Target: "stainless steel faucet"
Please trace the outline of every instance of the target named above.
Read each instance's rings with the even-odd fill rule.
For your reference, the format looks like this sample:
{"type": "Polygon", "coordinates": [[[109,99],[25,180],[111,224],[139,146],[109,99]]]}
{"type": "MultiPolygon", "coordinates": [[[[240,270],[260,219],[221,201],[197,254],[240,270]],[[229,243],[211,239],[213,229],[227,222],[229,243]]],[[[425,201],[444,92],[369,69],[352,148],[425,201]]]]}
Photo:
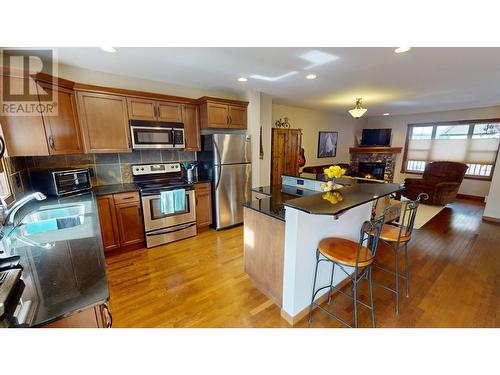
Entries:
{"type": "Polygon", "coordinates": [[[19,209],[20,209],[26,204],[32,200],[35,199],[40,201],[46,199],[46,196],[40,192],[36,192],[26,196],[19,200],[14,202],[10,208],[8,208],[6,202],[1,198],[1,208],[3,215],[3,219],[2,224],[4,225],[13,224],[15,215],[19,209]]]}

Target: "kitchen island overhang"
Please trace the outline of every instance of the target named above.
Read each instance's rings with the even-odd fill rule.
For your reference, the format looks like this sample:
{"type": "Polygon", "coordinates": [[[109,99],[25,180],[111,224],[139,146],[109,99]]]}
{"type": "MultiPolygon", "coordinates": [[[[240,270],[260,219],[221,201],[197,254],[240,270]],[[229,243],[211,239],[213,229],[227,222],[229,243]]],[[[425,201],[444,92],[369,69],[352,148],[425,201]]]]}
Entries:
{"type": "MultiPolygon", "coordinates": [[[[328,193],[316,192],[282,202],[284,209],[284,217],[269,214],[266,210],[258,211],[259,204],[247,204],[245,209],[247,216],[254,218],[250,221],[245,221],[245,270],[260,290],[281,307],[281,315],[292,325],[304,318],[307,314],[310,303],[317,245],[323,237],[343,237],[358,242],[361,225],[366,220],[370,220],[374,201],[380,198],[402,190],[403,186],[399,184],[361,183],[353,180],[351,184],[341,189],[337,198],[329,200],[328,193]],[[267,222],[271,218],[276,221],[281,220],[284,229],[271,231],[267,222]],[[261,249],[255,248],[258,244],[249,242],[250,235],[254,238],[258,235],[261,244],[269,244],[261,249]],[[259,228],[258,215],[267,215],[266,224],[259,228]],[[247,263],[259,264],[259,268],[247,269],[247,263]],[[272,280],[278,281],[282,274],[282,285],[273,285],[272,280]],[[283,243],[275,237],[284,236],[283,243]],[[282,255],[282,264],[278,260],[282,255]],[[257,262],[253,257],[260,257],[257,262]]],[[[325,285],[330,282],[331,266],[324,261],[318,269],[318,285],[325,285]]],[[[347,277],[344,273],[335,271],[334,286],[342,283],[347,277]]],[[[316,301],[321,302],[328,290],[322,295],[318,295],[316,301]]]]}

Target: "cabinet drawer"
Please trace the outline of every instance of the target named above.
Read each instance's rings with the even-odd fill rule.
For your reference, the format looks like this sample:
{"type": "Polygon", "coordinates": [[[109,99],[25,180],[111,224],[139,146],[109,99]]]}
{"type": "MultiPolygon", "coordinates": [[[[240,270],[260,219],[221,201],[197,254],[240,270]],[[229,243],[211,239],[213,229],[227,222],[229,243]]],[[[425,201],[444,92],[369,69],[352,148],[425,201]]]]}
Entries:
{"type": "Polygon", "coordinates": [[[139,193],[137,192],[126,192],[128,193],[124,193],[114,194],[114,201],[116,205],[124,203],[137,202],[139,201],[139,193]]]}
{"type": "Polygon", "coordinates": [[[211,190],[211,183],[209,182],[205,182],[203,183],[198,183],[194,185],[196,193],[197,192],[210,192],[211,190]]]}

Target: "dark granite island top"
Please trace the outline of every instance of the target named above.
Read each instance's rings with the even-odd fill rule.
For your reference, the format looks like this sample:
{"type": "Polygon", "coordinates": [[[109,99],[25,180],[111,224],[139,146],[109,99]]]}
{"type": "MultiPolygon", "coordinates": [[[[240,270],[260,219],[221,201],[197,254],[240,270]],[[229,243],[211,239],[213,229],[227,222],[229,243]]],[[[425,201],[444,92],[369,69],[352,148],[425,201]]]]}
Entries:
{"type": "Polygon", "coordinates": [[[291,207],[310,214],[323,215],[338,215],[350,209],[361,205],[387,195],[394,193],[403,189],[403,185],[390,183],[377,183],[363,182],[352,179],[349,186],[346,186],[336,191],[336,195],[333,199],[329,200],[331,192],[321,193],[293,199],[284,202],[285,206],[291,207]]]}
{"type": "Polygon", "coordinates": [[[339,189],[334,199],[328,200],[328,193],[327,193],[285,185],[267,186],[255,188],[251,190],[270,197],[261,199],[245,203],[244,206],[281,220],[285,221],[285,206],[291,207],[311,214],[328,215],[338,215],[345,211],[368,202],[401,190],[403,186],[399,184],[395,184],[379,183],[371,181],[351,179],[342,179],[341,181],[347,185],[339,189]]]}
{"type": "Polygon", "coordinates": [[[285,220],[285,211],[284,204],[285,202],[301,196],[307,196],[313,194],[318,194],[318,192],[306,189],[302,189],[291,186],[283,185],[276,185],[274,186],[268,186],[255,188],[251,190],[253,191],[269,197],[267,198],[260,199],[245,203],[244,206],[283,221],[285,220]]]}
{"type": "Polygon", "coordinates": [[[73,314],[82,310],[105,303],[109,298],[108,286],[95,197],[92,192],[64,198],[50,197],[42,201],[33,201],[24,206],[18,213],[14,224],[22,223],[13,227],[4,227],[5,236],[2,240],[3,252],[0,256],[20,255],[24,269],[22,276],[25,286],[21,299],[24,306],[30,306],[23,313],[26,317],[25,322],[27,326],[39,326],[73,314]],[[79,210],[84,222],[76,226],[53,230],[47,230],[37,233],[23,224],[27,217],[48,209],[79,210]]]}

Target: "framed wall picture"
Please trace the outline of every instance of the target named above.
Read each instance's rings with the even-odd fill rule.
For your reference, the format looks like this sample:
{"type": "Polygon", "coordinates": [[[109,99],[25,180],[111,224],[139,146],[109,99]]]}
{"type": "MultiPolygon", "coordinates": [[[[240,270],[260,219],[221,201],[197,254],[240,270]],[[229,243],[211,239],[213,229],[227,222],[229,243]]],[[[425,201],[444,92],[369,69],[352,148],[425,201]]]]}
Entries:
{"type": "Polygon", "coordinates": [[[319,131],[317,158],[335,157],[336,155],[338,132],[319,131]]]}

